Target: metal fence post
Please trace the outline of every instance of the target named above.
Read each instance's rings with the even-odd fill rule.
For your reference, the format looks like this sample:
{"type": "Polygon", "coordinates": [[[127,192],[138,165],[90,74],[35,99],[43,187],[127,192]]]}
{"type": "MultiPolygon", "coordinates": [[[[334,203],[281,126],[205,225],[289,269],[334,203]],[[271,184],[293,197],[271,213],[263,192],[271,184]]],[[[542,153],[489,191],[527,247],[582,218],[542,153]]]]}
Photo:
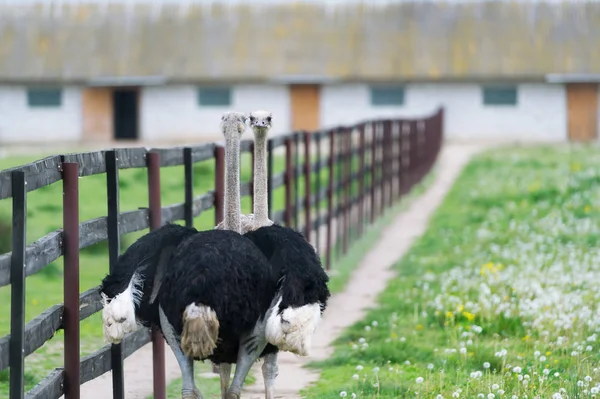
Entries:
{"type": "Polygon", "coordinates": [[[24,358],[25,304],[26,282],[25,269],[27,192],[25,173],[21,171],[13,171],[11,175],[12,193],[12,248],[10,281],[11,287],[11,310],[9,360],[10,383],[9,390],[10,399],[24,399],[24,358]]]}
{"type": "Polygon", "coordinates": [[[304,195],[305,233],[305,237],[308,242],[312,241],[311,240],[312,223],[311,214],[311,161],[310,157],[311,153],[310,149],[311,143],[311,133],[307,132],[304,132],[304,175],[305,191],[304,195]]]}
{"type": "Polygon", "coordinates": [[[194,183],[193,178],[193,165],[192,148],[186,146],[183,150],[184,172],[184,185],[185,189],[184,198],[185,199],[184,206],[184,213],[185,225],[190,228],[193,227],[194,222],[193,219],[193,187],[194,183]]]}
{"type": "MultiPolygon", "coordinates": [[[[160,228],[162,224],[160,187],[160,154],[157,152],[148,152],[146,156],[148,175],[149,207],[150,230],[154,230],[160,228]]],[[[157,330],[153,329],[152,334],[153,358],[153,377],[154,399],[166,399],[165,353],[164,341],[161,333],[157,330]]]]}
{"type": "Polygon", "coordinates": [[[273,169],[273,140],[269,139],[267,143],[267,187],[268,209],[268,214],[270,219],[273,220],[273,189],[272,185],[273,169]]]}
{"type": "Polygon", "coordinates": [[[293,206],[292,201],[293,175],[294,177],[292,162],[292,138],[285,138],[285,180],[284,178],[285,185],[285,212],[284,217],[286,226],[291,228],[293,216],[292,214],[293,206]]]}
{"type": "Polygon", "coordinates": [[[331,265],[332,239],[333,229],[332,230],[333,205],[334,171],[335,143],[335,131],[330,129],[329,134],[330,143],[328,164],[329,172],[327,196],[327,226],[326,249],[326,269],[330,271],[331,265]]]}
{"type": "Polygon", "coordinates": [[[315,135],[316,159],[316,169],[315,173],[316,177],[315,188],[315,208],[316,218],[317,222],[315,228],[315,232],[316,238],[315,238],[317,253],[320,254],[321,242],[321,199],[322,199],[321,192],[321,136],[321,132],[319,132],[315,135]]]}
{"type": "MultiPolygon", "coordinates": [[[[114,272],[120,252],[119,210],[119,191],[118,162],[117,151],[113,150],[105,151],[107,194],[107,231],[108,243],[109,269],[110,273],[114,272]]],[[[122,343],[111,345],[111,360],[113,395],[113,399],[124,399],[124,381],[123,358],[122,343]]]]}
{"type": "Polygon", "coordinates": [[[78,163],[64,162],[64,158],[62,163],[63,183],[63,237],[64,259],[64,310],[63,315],[64,339],[65,384],[64,389],[65,399],[80,399],[80,350],[79,299],[79,218],[78,195],[78,163]]]}
{"type": "Polygon", "coordinates": [[[364,191],[365,181],[365,128],[366,124],[359,127],[359,162],[358,169],[359,173],[358,192],[358,234],[360,238],[363,234],[364,228],[364,203],[365,195],[364,191]]]}
{"type": "Polygon", "coordinates": [[[371,209],[370,216],[370,223],[373,224],[375,219],[376,209],[376,190],[377,176],[376,171],[378,166],[377,159],[377,141],[378,131],[376,123],[371,123],[371,165],[370,204],[371,209]]]}

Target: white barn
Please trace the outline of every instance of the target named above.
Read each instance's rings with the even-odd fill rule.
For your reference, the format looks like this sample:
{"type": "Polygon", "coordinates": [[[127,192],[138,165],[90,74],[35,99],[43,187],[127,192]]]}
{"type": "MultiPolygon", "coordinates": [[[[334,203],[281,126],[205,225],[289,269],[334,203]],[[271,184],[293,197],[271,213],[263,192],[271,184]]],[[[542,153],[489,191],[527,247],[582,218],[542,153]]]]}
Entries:
{"type": "Polygon", "coordinates": [[[575,0],[506,2],[490,0],[465,2],[427,1],[414,3],[401,1],[341,2],[310,1],[302,4],[273,1],[263,5],[242,1],[130,2],[9,2],[0,5],[0,144],[36,142],[109,142],[116,139],[152,142],[185,142],[217,139],[220,115],[227,110],[249,111],[261,107],[275,114],[274,134],[300,129],[315,129],[353,123],[369,118],[425,115],[444,105],[448,139],[495,140],[589,141],[598,138],[600,57],[595,49],[600,38],[600,3],[575,0]]]}

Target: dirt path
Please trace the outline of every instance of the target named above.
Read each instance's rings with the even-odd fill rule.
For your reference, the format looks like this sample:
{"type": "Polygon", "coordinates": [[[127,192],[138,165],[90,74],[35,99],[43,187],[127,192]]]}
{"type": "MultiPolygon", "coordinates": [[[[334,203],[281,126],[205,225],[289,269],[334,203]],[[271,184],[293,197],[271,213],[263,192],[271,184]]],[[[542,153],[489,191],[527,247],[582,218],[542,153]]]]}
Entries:
{"type": "MultiPolygon", "coordinates": [[[[313,349],[310,358],[299,358],[288,353],[281,353],[279,357],[279,376],[276,382],[276,397],[285,399],[300,398],[298,391],[319,379],[319,374],[303,367],[308,361],[325,359],[333,353],[330,345],[345,328],[362,319],[368,308],[373,306],[378,295],[385,287],[388,280],[395,275],[391,267],[408,250],[416,238],[425,231],[429,217],[439,205],[463,167],[474,153],[484,148],[480,145],[450,144],[444,147],[438,162],[438,171],[435,180],[424,194],[418,198],[385,229],[379,242],[364,257],[343,292],[333,296],[313,342],[313,349]]],[[[125,391],[127,399],[143,399],[152,393],[152,347],[149,343],[125,360],[125,391]]],[[[103,399],[112,397],[111,372],[81,386],[81,397],[88,399],[103,399]]],[[[245,388],[242,399],[253,399],[264,398],[263,382],[260,367],[258,362],[253,371],[257,379],[255,384],[245,388]]],[[[171,350],[166,349],[166,373],[167,383],[180,376],[179,369],[171,350]]]]}

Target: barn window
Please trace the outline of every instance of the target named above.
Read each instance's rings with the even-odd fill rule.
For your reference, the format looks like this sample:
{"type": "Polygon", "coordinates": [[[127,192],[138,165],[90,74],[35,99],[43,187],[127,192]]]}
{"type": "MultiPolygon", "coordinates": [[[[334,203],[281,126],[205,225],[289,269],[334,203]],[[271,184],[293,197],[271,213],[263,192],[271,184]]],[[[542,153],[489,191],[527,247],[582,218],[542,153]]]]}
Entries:
{"type": "Polygon", "coordinates": [[[371,105],[376,106],[399,106],[404,105],[405,97],[405,91],[404,87],[394,86],[395,87],[386,86],[384,87],[370,87],[370,93],[371,105]]]}
{"type": "Polygon", "coordinates": [[[62,90],[59,88],[32,88],[27,90],[27,103],[29,107],[60,107],[62,104],[62,90]]]}
{"type": "Polygon", "coordinates": [[[217,106],[226,107],[231,105],[231,89],[228,87],[204,87],[198,89],[198,104],[201,106],[217,106]]]}
{"type": "Polygon", "coordinates": [[[518,100],[518,94],[517,89],[514,85],[509,87],[483,87],[483,101],[484,105],[516,105],[518,100]]]}

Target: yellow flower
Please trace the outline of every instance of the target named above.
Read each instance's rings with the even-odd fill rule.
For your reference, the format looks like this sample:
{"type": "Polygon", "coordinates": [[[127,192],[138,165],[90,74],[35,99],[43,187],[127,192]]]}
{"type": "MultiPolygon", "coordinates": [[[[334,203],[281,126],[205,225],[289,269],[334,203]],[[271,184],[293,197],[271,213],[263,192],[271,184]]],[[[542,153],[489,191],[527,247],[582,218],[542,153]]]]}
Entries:
{"type": "Polygon", "coordinates": [[[576,163],[571,163],[570,168],[571,171],[574,172],[580,171],[582,168],[581,164],[574,162],[576,163]]]}
{"type": "Polygon", "coordinates": [[[396,337],[397,339],[397,334],[396,333],[392,333],[391,336],[391,338],[395,339],[396,337]]]}
{"type": "Polygon", "coordinates": [[[464,317],[467,318],[468,321],[473,321],[475,317],[475,315],[469,312],[463,312],[464,317]]]}
{"type": "Polygon", "coordinates": [[[463,306],[462,304],[458,306],[458,312],[462,312],[464,309],[464,304],[463,306]]]}
{"type": "Polygon", "coordinates": [[[423,326],[420,324],[419,323],[416,327],[416,331],[417,330],[419,331],[423,329],[423,326]]]}
{"type": "Polygon", "coordinates": [[[446,314],[446,318],[453,318],[454,316],[453,312],[449,311],[447,311],[446,314]]]}
{"type": "Polygon", "coordinates": [[[553,353],[551,351],[547,351],[546,354],[546,356],[549,356],[553,353]]]}
{"type": "Polygon", "coordinates": [[[591,211],[591,207],[588,205],[587,204],[584,208],[584,212],[587,213],[589,213],[591,211]]]}
{"type": "Polygon", "coordinates": [[[529,335],[527,335],[523,337],[522,340],[525,341],[529,340],[530,336],[529,338],[529,335]]]}
{"type": "Polygon", "coordinates": [[[39,303],[37,299],[33,299],[32,302],[32,304],[35,306],[39,304],[37,303],[39,303]]]}

